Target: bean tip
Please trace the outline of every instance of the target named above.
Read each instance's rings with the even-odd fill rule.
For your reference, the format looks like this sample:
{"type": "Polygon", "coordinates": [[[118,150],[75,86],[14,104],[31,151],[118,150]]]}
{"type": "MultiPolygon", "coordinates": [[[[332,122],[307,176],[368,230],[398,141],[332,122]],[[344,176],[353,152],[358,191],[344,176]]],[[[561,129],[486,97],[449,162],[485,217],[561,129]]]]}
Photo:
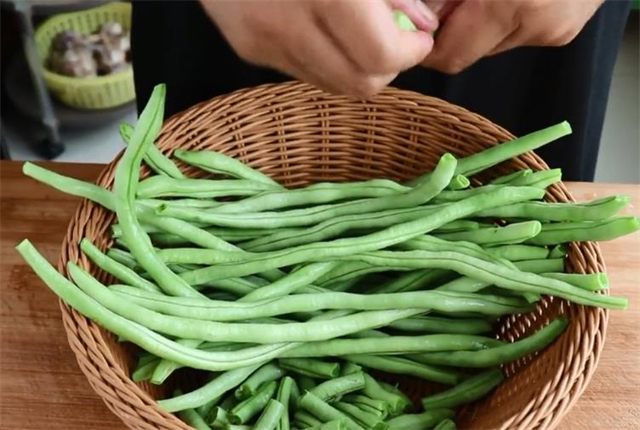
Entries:
{"type": "Polygon", "coordinates": [[[605,273],[599,273],[598,272],[597,277],[599,288],[600,290],[608,289],[609,285],[609,279],[607,274],[605,273]]]}
{"type": "Polygon", "coordinates": [[[572,128],[569,122],[565,120],[557,125],[557,127],[565,133],[565,135],[568,135],[572,133],[572,128]]]}
{"type": "Polygon", "coordinates": [[[22,253],[22,251],[24,251],[28,249],[29,248],[33,248],[33,246],[29,240],[28,239],[24,239],[17,245],[16,245],[15,249],[22,253]]]}

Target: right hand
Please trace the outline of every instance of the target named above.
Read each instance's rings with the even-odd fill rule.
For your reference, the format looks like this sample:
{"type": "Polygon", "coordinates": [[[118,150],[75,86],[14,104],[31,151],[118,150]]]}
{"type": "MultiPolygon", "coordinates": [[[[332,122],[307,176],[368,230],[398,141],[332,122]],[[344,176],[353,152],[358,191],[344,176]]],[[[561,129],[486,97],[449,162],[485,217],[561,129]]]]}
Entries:
{"type": "Polygon", "coordinates": [[[437,19],[420,0],[201,0],[203,7],[239,56],[246,61],[258,65],[272,68],[333,93],[365,97],[373,96],[380,91],[402,71],[419,64],[429,53],[433,45],[433,40],[430,34],[437,26],[437,19]],[[393,17],[393,10],[401,10],[413,21],[419,31],[403,31],[398,28],[393,17]]]}

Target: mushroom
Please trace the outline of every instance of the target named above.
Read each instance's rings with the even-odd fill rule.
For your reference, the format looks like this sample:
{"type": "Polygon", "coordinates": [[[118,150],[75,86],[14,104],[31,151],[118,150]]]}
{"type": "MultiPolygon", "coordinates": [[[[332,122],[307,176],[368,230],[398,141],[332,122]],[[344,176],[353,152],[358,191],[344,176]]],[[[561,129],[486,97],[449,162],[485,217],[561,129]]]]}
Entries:
{"type": "Polygon", "coordinates": [[[51,65],[54,72],[64,75],[75,77],[84,77],[95,76],[97,72],[95,63],[93,60],[91,51],[86,47],[82,46],[66,50],[65,52],[53,52],[51,58],[51,65]]]}

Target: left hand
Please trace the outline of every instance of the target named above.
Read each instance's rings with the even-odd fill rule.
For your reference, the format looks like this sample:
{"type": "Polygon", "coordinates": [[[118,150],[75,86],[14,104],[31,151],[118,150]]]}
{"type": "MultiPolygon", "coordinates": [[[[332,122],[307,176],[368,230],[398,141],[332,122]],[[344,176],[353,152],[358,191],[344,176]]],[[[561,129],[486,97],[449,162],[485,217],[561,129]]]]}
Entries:
{"type": "Polygon", "coordinates": [[[483,57],[497,54],[517,47],[528,46],[564,46],[575,38],[605,0],[427,0],[426,4],[434,11],[438,12],[441,20],[440,30],[436,36],[434,48],[421,64],[445,73],[455,74],[465,69],[483,57]]]}

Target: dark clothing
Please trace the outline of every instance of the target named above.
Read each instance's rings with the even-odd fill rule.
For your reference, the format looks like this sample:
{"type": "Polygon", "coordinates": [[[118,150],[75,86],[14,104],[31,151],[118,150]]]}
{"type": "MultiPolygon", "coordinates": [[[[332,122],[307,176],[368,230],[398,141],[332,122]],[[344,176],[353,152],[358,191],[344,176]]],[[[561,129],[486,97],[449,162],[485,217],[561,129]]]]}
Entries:
{"type": "MultiPolygon", "coordinates": [[[[402,74],[390,85],[438,97],[478,113],[519,136],[567,119],[574,130],[572,135],[537,151],[551,166],[563,168],[563,180],[593,180],[609,90],[615,62],[630,8],[629,1],[606,1],[574,41],[561,48],[520,48],[484,59],[458,75],[452,76],[417,67],[402,74]]],[[[132,44],[137,96],[140,110],[148,98],[154,85],[163,82],[167,84],[167,117],[217,95],[265,83],[286,81],[290,78],[274,71],[250,65],[239,59],[196,1],[134,1],[132,44]]]]}

